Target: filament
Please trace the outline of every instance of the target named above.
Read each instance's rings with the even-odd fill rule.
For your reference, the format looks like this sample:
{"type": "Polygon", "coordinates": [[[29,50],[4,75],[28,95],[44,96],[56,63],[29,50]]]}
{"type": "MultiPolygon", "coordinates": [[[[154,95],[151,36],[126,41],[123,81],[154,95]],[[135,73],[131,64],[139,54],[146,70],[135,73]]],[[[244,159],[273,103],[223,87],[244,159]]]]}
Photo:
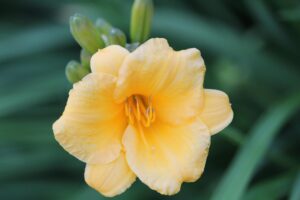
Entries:
{"type": "Polygon", "coordinates": [[[141,124],[145,127],[149,127],[155,120],[156,117],[154,108],[152,106],[152,98],[151,96],[147,98],[141,95],[134,95],[126,99],[125,106],[125,114],[128,118],[128,122],[133,125],[137,124],[141,124]]]}

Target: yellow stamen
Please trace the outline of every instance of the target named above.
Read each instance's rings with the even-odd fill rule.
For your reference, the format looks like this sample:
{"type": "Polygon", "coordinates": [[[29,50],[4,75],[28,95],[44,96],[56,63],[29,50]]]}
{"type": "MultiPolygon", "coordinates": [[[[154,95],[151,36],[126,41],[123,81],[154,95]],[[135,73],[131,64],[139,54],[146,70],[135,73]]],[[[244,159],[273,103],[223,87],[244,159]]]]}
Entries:
{"type": "Polygon", "coordinates": [[[126,99],[125,108],[125,115],[128,116],[129,116],[129,110],[127,101],[126,99]]]}
{"type": "Polygon", "coordinates": [[[129,119],[129,123],[133,125],[134,124],[134,120],[131,108],[129,108],[129,117],[128,115],[129,119]]]}
{"type": "Polygon", "coordinates": [[[139,97],[138,99],[135,95],[136,106],[137,114],[137,120],[140,121],[141,119],[140,107],[139,102],[139,97]]]}
{"type": "Polygon", "coordinates": [[[125,106],[125,113],[128,118],[129,123],[133,125],[136,123],[141,124],[145,127],[149,127],[155,120],[155,115],[154,110],[152,106],[152,99],[151,97],[147,98],[143,96],[139,95],[134,95],[126,99],[125,106]]]}
{"type": "Polygon", "coordinates": [[[152,112],[151,123],[153,123],[155,121],[156,117],[154,108],[150,109],[152,110],[151,114],[152,112]]]}

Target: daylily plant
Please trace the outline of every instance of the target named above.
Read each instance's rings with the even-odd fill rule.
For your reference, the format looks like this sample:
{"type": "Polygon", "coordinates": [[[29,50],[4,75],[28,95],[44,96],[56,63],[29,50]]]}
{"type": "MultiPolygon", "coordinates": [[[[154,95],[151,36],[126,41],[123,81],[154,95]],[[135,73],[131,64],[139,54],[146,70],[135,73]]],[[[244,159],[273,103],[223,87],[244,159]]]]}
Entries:
{"type": "Polygon", "coordinates": [[[210,137],[225,128],[232,120],[233,114],[228,97],[224,92],[203,88],[205,65],[198,49],[191,49],[180,51],[174,51],[168,44],[167,40],[158,38],[149,40],[130,53],[127,49],[117,45],[112,45],[98,51],[91,57],[91,73],[75,84],[69,94],[69,98],[63,114],[53,125],[55,137],[65,150],[80,160],[86,163],[85,178],[87,184],[106,196],[114,196],[123,192],[138,178],[152,189],[162,194],[172,195],[178,192],[183,182],[195,182],[203,172],[210,144],[210,137]]]}

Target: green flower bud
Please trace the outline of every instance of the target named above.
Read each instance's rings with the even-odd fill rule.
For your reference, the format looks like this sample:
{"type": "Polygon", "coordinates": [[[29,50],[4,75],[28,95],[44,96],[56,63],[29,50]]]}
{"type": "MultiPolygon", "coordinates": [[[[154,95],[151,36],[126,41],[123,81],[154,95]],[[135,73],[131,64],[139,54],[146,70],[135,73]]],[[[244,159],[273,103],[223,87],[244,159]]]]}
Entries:
{"type": "Polygon", "coordinates": [[[70,61],[67,65],[65,70],[66,76],[69,82],[71,83],[75,83],[79,81],[80,80],[77,74],[77,69],[79,65],[80,67],[80,64],[78,62],[74,61],[70,61]]]}
{"type": "Polygon", "coordinates": [[[126,44],[126,37],[124,33],[119,29],[117,28],[113,28],[109,31],[111,32],[107,35],[109,45],[110,45],[114,44],[119,45],[124,47],[126,44]]]}
{"type": "Polygon", "coordinates": [[[135,1],[132,8],[131,21],[130,33],[131,41],[133,42],[137,42],[142,43],[148,39],[150,35],[154,7],[153,9],[153,1],[151,0],[135,0],[135,1]]]}
{"type": "Polygon", "coordinates": [[[88,70],[80,65],[81,64],[75,61],[70,61],[67,65],[65,70],[66,76],[69,82],[71,83],[75,83],[79,81],[85,76],[89,73],[89,70],[88,70]]]}
{"type": "Polygon", "coordinates": [[[103,48],[105,45],[100,35],[97,30],[94,26],[92,22],[86,17],[82,15],[76,14],[70,18],[70,29],[72,34],[74,38],[82,48],[86,49],[89,53],[93,54],[94,53],[99,49],[103,48]]]}
{"type": "Polygon", "coordinates": [[[102,18],[98,18],[95,24],[95,26],[100,34],[101,34],[102,39],[104,42],[106,46],[108,46],[114,44],[125,46],[126,44],[126,37],[124,33],[119,29],[114,27],[102,18]]]}
{"type": "Polygon", "coordinates": [[[133,52],[139,45],[139,43],[132,43],[130,44],[126,44],[126,48],[129,52],[133,52]]]}
{"type": "Polygon", "coordinates": [[[90,61],[92,56],[89,52],[84,49],[82,49],[80,53],[80,58],[82,66],[88,69],[89,71],[90,69],[90,61]]]}
{"type": "Polygon", "coordinates": [[[89,70],[82,66],[81,65],[78,69],[77,67],[77,74],[80,79],[80,80],[86,76],[86,75],[90,73],[90,70],[89,70]]]}
{"type": "Polygon", "coordinates": [[[110,45],[110,41],[108,35],[102,34],[101,36],[105,44],[105,46],[109,46],[110,45]]]}
{"type": "Polygon", "coordinates": [[[95,26],[99,33],[102,34],[109,34],[109,33],[113,27],[112,26],[112,25],[108,23],[108,22],[101,18],[98,18],[95,23],[95,26]]]}

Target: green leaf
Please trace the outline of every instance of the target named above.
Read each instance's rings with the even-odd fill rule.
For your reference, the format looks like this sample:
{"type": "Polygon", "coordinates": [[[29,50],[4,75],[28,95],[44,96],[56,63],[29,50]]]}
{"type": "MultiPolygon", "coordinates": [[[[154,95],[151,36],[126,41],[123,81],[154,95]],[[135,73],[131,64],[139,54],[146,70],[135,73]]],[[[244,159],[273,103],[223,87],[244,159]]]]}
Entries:
{"type": "Polygon", "coordinates": [[[52,199],[56,199],[60,198],[67,193],[71,194],[72,193],[80,188],[80,183],[72,181],[56,180],[29,180],[31,181],[17,180],[19,181],[8,182],[2,183],[0,189],[0,193],[1,199],[17,200],[22,199],[28,199],[35,200],[40,199],[47,200],[52,199]]]}
{"type": "Polygon", "coordinates": [[[284,10],[281,11],[280,14],[283,20],[294,22],[299,22],[300,20],[300,7],[296,8],[298,7],[295,8],[284,10]]]}
{"type": "Polygon", "coordinates": [[[292,184],[293,176],[294,178],[295,173],[289,173],[287,174],[282,175],[266,180],[265,180],[257,184],[252,187],[247,191],[242,199],[245,200],[273,200],[282,198],[289,190],[289,189],[292,184]]]}
{"type": "Polygon", "coordinates": [[[64,72],[63,67],[68,60],[68,57],[74,56],[68,52],[62,54],[58,52],[58,53],[39,54],[36,56],[19,59],[4,65],[0,69],[0,73],[1,77],[0,82],[0,97],[6,93],[14,92],[19,86],[31,80],[36,77],[46,77],[50,73],[56,72],[62,74],[62,78],[64,72]],[[61,72],[57,71],[61,69],[61,72]]]}
{"type": "Polygon", "coordinates": [[[253,77],[255,77],[256,82],[262,83],[270,87],[285,88],[289,89],[299,84],[298,72],[294,70],[298,67],[288,59],[282,56],[276,56],[267,51],[261,51],[261,44],[258,38],[251,38],[247,37],[238,30],[223,23],[217,23],[198,16],[182,9],[181,12],[176,12],[169,9],[157,9],[155,22],[152,28],[160,35],[166,36],[170,41],[174,41],[176,44],[180,43],[187,48],[191,46],[201,47],[200,50],[213,54],[217,57],[218,55],[233,60],[238,63],[240,67],[246,66],[240,70],[244,73],[247,72],[253,77]],[[180,24],[184,24],[181,27],[180,24]],[[275,73],[270,73],[271,71],[275,73]]]}
{"type": "Polygon", "coordinates": [[[293,187],[291,193],[289,200],[300,200],[300,171],[298,175],[299,176],[297,176],[293,187]]]}
{"type": "MultiPolygon", "coordinates": [[[[273,163],[281,167],[288,168],[292,167],[296,167],[300,166],[299,163],[296,158],[294,158],[291,156],[285,153],[284,154],[284,150],[278,146],[276,146],[268,153],[267,158],[268,159],[273,163]]],[[[229,126],[220,134],[219,135],[227,139],[228,141],[237,146],[242,146],[246,140],[246,139],[245,135],[241,133],[241,131],[231,126],[229,126]]]]}
{"type": "MultiPolygon", "coordinates": [[[[33,78],[29,81],[23,83],[19,85],[14,90],[7,94],[1,95],[0,102],[0,117],[4,116],[15,111],[26,108],[27,106],[34,105],[38,103],[56,95],[62,94],[67,91],[66,80],[63,73],[54,72],[46,74],[48,75],[33,78]]],[[[58,71],[61,72],[61,70],[58,71]]]]}
{"type": "Polygon", "coordinates": [[[245,2],[247,7],[250,11],[254,18],[259,22],[260,26],[268,35],[274,39],[274,42],[276,42],[285,47],[288,49],[294,48],[293,44],[290,39],[285,32],[285,31],[275,19],[269,9],[264,2],[265,1],[259,0],[246,0],[245,2]]]}
{"type": "Polygon", "coordinates": [[[238,145],[242,145],[245,141],[245,136],[237,129],[230,126],[231,127],[227,127],[222,133],[221,136],[225,137],[226,138],[233,143],[238,145]]]}
{"type": "Polygon", "coordinates": [[[23,144],[30,143],[31,145],[35,143],[43,145],[53,143],[53,136],[48,133],[52,132],[51,128],[51,124],[52,125],[50,120],[42,120],[34,118],[30,119],[22,119],[22,121],[18,120],[19,119],[0,120],[0,128],[1,136],[0,145],[4,145],[8,143],[15,142],[13,143],[19,142],[23,144]]]}
{"type": "Polygon", "coordinates": [[[68,32],[68,27],[49,25],[46,25],[38,27],[33,27],[27,30],[21,30],[7,38],[0,40],[0,63],[5,61],[23,56],[29,55],[52,49],[59,47],[66,46],[66,44],[71,44],[71,37],[68,32]]]}
{"type": "Polygon", "coordinates": [[[287,120],[296,112],[300,105],[300,95],[299,93],[295,95],[292,95],[285,99],[281,102],[270,107],[270,110],[261,117],[253,128],[250,132],[249,137],[244,145],[240,150],[229,167],[225,174],[220,183],[217,187],[211,199],[214,200],[239,200],[242,196],[250,181],[255,172],[258,165],[265,155],[268,148],[273,139],[287,120]]]}

